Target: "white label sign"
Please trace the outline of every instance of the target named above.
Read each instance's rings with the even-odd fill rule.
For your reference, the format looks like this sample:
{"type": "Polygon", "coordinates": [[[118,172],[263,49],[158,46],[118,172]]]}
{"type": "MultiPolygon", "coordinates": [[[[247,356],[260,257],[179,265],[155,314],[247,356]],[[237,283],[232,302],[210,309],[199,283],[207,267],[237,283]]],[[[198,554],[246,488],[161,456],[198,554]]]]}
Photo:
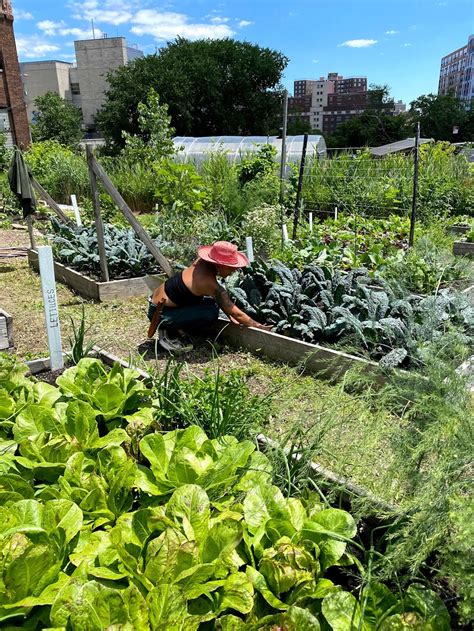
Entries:
{"type": "Polygon", "coordinates": [[[60,327],[59,314],[56,291],[52,250],[51,246],[39,246],[38,251],[39,265],[41,280],[46,328],[47,332],[50,361],[50,366],[51,370],[60,370],[64,365],[62,351],[62,345],[60,327]]]}

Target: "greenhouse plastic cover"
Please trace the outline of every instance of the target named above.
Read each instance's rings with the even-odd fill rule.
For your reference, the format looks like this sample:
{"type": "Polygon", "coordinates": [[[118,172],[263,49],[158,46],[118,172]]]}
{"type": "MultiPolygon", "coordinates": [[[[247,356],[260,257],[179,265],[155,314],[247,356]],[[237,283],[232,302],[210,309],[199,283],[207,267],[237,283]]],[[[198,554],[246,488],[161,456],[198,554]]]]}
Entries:
{"type": "MultiPolygon", "coordinates": [[[[271,144],[277,151],[278,158],[280,159],[282,139],[276,136],[215,136],[213,137],[175,137],[173,141],[177,152],[177,159],[184,162],[193,161],[198,163],[202,161],[206,154],[218,151],[225,153],[230,161],[237,162],[247,155],[256,152],[263,144],[271,144]]],[[[286,136],[286,149],[287,161],[295,162],[300,160],[302,154],[304,135],[286,136]]],[[[326,153],[326,145],[322,135],[308,135],[307,157],[324,157],[326,153]]]]}

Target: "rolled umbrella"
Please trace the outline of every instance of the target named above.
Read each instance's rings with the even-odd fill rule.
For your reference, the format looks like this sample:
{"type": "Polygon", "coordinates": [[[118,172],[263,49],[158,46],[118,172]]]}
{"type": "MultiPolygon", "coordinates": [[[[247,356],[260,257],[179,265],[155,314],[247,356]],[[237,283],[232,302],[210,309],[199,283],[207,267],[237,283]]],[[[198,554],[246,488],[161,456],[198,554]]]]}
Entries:
{"type": "Polygon", "coordinates": [[[20,150],[15,147],[11,165],[8,172],[8,180],[11,189],[18,199],[23,211],[23,217],[25,219],[36,211],[36,200],[32,183],[30,171],[20,150]]]}

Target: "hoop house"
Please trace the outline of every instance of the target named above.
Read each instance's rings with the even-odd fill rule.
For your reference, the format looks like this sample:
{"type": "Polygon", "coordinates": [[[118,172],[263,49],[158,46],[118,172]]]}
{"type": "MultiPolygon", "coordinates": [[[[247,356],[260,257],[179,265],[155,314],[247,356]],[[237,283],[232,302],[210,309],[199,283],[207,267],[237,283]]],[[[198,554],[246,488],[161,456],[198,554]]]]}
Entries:
{"type": "MultiPolygon", "coordinates": [[[[219,151],[225,153],[231,163],[240,162],[242,158],[257,151],[263,145],[268,144],[273,146],[277,151],[277,159],[280,161],[282,140],[276,136],[216,136],[214,137],[176,137],[172,140],[177,150],[176,159],[181,162],[187,162],[191,161],[197,164],[201,163],[207,154],[219,151]]],[[[299,162],[302,154],[304,135],[286,136],[286,150],[288,162],[299,162]]],[[[326,156],[326,144],[322,135],[308,135],[307,158],[326,156]]]]}

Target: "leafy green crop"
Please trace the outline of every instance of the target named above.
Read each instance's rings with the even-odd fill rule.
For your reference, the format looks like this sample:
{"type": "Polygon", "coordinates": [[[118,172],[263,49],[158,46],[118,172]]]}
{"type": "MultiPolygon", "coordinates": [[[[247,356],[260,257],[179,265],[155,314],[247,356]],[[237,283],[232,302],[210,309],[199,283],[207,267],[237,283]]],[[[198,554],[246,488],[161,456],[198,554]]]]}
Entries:
{"type": "Polygon", "coordinates": [[[321,342],[352,344],[369,353],[372,358],[380,360],[383,367],[416,364],[422,361],[421,346],[438,338],[449,329],[458,326],[467,333],[474,327],[474,311],[461,295],[442,290],[436,295],[425,297],[410,295],[401,300],[395,296],[388,285],[373,287],[365,269],[357,269],[346,274],[324,267],[306,266],[302,272],[296,269],[291,270],[279,262],[269,265],[257,262],[243,272],[243,276],[229,291],[240,307],[257,320],[272,324],[276,332],[314,343],[321,342]]]}
{"type": "MultiPolygon", "coordinates": [[[[159,266],[144,244],[137,238],[132,229],[122,229],[110,224],[104,224],[104,241],[110,278],[115,279],[136,277],[160,272],[159,266]]],[[[88,227],[74,227],[62,224],[52,218],[53,233],[51,237],[54,254],[59,262],[97,278],[101,278],[101,272],[96,230],[94,226],[88,227]]]]}
{"type": "Polygon", "coordinates": [[[249,442],[227,436],[212,440],[197,426],[160,434],[149,425],[134,457],[130,451],[133,418],[148,417],[147,396],[135,372],[115,366],[108,373],[97,360],[84,359],[57,379],[59,388],[25,378],[21,367],[7,361],[0,363],[1,412],[0,437],[0,625],[33,629],[53,628],[98,631],[108,628],[143,630],[200,629],[244,630],[261,629],[368,629],[430,628],[448,631],[450,616],[438,595],[420,585],[412,584],[401,599],[380,583],[366,582],[360,594],[344,591],[337,574],[325,576],[330,568],[348,566],[364,570],[351,551],[358,524],[348,512],[324,506],[316,497],[286,499],[273,483],[270,461],[249,442]],[[119,418],[123,427],[113,427],[119,418]]]}

